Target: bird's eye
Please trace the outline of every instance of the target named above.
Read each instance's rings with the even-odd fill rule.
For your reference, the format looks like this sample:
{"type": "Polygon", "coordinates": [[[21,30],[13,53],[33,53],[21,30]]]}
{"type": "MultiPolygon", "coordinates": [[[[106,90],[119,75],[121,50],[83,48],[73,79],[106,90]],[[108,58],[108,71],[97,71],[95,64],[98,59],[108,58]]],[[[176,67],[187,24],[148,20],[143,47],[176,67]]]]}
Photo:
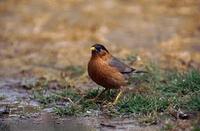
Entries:
{"type": "Polygon", "coordinates": [[[102,48],[99,47],[95,49],[98,50],[96,51],[101,52],[102,48]]]}

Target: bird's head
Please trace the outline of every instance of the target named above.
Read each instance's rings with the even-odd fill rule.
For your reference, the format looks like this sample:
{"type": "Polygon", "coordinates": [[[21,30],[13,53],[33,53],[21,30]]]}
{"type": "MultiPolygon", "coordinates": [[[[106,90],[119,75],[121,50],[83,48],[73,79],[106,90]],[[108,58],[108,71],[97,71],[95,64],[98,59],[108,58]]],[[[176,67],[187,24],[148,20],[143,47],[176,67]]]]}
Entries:
{"type": "Polygon", "coordinates": [[[90,49],[92,53],[92,56],[101,56],[99,57],[109,54],[108,50],[102,45],[100,44],[97,44],[93,45],[90,49]]]}

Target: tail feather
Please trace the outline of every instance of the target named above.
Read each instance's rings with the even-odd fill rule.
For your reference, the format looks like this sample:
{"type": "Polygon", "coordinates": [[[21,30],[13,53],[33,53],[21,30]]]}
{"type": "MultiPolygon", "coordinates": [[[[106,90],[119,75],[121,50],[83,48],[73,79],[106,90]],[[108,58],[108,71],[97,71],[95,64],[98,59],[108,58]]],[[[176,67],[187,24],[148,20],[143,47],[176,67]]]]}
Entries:
{"type": "Polygon", "coordinates": [[[147,71],[137,70],[135,70],[134,73],[149,73],[147,71]]]}

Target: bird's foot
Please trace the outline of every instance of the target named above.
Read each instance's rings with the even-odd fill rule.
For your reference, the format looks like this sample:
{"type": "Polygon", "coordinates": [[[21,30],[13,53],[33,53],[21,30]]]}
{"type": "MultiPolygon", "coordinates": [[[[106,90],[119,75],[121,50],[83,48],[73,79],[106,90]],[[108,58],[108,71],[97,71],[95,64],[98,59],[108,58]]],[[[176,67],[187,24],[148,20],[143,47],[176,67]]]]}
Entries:
{"type": "Polygon", "coordinates": [[[108,104],[106,104],[106,107],[110,108],[114,107],[114,104],[112,102],[108,102],[108,104]]]}
{"type": "Polygon", "coordinates": [[[96,98],[88,99],[88,103],[89,102],[102,103],[104,101],[97,99],[99,98],[94,97],[96,98]]]}

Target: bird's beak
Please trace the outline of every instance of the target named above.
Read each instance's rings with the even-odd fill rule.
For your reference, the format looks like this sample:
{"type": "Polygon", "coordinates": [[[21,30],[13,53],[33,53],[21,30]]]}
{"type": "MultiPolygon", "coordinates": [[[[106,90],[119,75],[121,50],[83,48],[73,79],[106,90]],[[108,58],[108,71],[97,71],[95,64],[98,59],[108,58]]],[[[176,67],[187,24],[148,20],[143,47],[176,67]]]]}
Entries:
{"type": "Polygon", "coordinates": [[[91,47],[90,50],[93,51],[97,49],[95,47],[91,47]]]}

